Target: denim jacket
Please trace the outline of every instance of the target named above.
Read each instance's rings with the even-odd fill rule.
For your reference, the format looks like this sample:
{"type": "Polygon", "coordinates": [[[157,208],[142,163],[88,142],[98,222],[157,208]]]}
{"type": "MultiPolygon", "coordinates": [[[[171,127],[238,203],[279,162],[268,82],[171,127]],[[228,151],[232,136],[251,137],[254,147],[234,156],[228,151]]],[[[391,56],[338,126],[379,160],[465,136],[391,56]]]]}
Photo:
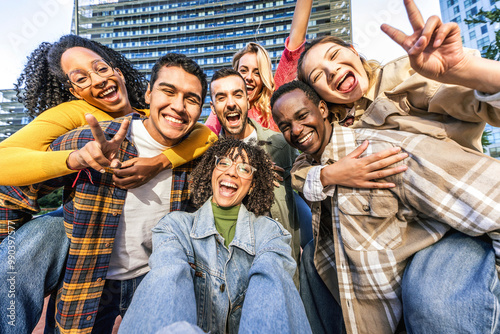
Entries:
{"type": "Polygon", "coordinates": [[[310,332],[309,326],[297,291],[292,280],[297,265],[291,256],[290,235],[281,225],[268,217],[256,216],[241,205],[234,238],[227,249],[224,245],[223,237],[216,231],[210,199],[196,213],[172,212],[165,216],[153,230],[153,251],[150,261],[151,270],[138,288],[120,328],[121,333],[132,333],[136,331],[153,332],[176,321],[186,321],[212,333],[236,333],[249,326],[267,332],[310,332]]]}

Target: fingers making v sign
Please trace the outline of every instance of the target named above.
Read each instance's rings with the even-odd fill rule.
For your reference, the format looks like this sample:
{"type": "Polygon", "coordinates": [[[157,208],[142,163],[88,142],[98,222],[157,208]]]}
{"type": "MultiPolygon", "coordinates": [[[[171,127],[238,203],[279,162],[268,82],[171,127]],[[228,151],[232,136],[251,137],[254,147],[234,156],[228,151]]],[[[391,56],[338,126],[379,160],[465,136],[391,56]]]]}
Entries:
{"type": "Polygon", "coordinates": [[[84,147],[71,153],[67,161],[67,165],[70,169],[77,170],[89,167],[103,173],[106,167],[119,167],[119,161],[115,160],[118,150],[126,135],[129,124],[129,119],[124,119],[119,129],[115,135],[111,140],[107,140],[102,129],[96,119],[93,115],[87,114],[85,116],[86,120],[90,127],[94,140],[86,143],[84,147]]]}

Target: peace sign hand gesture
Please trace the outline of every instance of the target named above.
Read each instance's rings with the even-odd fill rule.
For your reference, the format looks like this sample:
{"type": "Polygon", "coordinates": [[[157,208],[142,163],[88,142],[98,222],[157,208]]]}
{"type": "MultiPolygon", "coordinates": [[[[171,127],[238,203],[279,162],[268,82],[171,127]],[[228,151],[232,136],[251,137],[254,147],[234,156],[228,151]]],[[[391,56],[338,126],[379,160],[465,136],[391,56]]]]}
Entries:
{"type": "Polygon", "coordinates": [[[432,16],[425,22],[420,12],[416,6],[413,0],[404,0],[405,5],[408,17],[414,32],[408,36],[403,32],[389,25],[385,24],[381,26],[382,31],[397,43],[405,49],[408,54],[412,68],[422,75],[429,78],[445,83],[460,83],[458,78],[463,74],[459,73],[466,68],[469,60],[463,49],[459,26],[455,23],[443,23],[440,18],[436,16],[432,16]]]}
{"type": "Polygon", "coordinates": [[[125,119],[114,137],[108,141],[105,137],[101,127],[94,116],[86,113],[85,118],[90,127],[95,140],[87,142],[84,147],[71,153],[67,160],[67,167],[73,170],[78,170],[90,167],[104,174],[104,167],[110,167],[114,168],[119,167],[120,163],[118,160],[113,160],[116,156],[118,150],[126,135],[129,124],[129,120],[125,119]]]}

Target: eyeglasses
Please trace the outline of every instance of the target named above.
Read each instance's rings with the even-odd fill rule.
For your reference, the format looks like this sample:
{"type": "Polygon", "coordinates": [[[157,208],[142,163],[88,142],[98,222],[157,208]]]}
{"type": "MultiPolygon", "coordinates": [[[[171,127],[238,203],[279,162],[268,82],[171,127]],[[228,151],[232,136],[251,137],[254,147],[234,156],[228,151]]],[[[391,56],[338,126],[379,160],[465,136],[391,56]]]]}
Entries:
{"type": "MultiPolygon", "coordinates": [[[[236,164],[236,172],[240,178],[249,179],[251,178],[253,174],[257,169],[247,163],[241,162],[236,164]]],[[[234,163],[230,158],[226,157],[217,157],[216,155],[215,167],[222,172],[226,171],[233,166],[234,163]]]]}
{"type": "Polygon", "coordinates": [[[89,87],[93,83],[91,78],[90,73],[94,73],[103,78],[108,78],[114,74],[114,70],[111,65],[102,59],[92,61],[92,70],[88,71],[80,70],[74,70],[67,74],[68,80],[73,84],[78,87],[82,89],[89,87]]]}

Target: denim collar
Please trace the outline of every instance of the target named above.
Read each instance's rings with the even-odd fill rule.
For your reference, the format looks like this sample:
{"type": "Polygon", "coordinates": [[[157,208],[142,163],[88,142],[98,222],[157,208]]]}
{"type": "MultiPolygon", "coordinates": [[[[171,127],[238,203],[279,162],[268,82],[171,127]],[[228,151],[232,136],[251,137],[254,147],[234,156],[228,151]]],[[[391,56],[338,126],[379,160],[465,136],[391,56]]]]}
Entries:
{"type": "MultiPolygon", "coordinates": [[[[233,246],[241,249],[251,255],[255,255],[254,223],[255,215],[247,210],[245,206],[241,204],[238,216],[238,222],[237,220],[235,235],[229,247],[233,246]]],[[[203,204],[203,205],[195,214],[195,216],[192,228],[190,232],[190,237],[194,239],[201,239],[218,234],[217,230],[215,226],[214,217],[211,205],[212,197],[203,204]]]]}

